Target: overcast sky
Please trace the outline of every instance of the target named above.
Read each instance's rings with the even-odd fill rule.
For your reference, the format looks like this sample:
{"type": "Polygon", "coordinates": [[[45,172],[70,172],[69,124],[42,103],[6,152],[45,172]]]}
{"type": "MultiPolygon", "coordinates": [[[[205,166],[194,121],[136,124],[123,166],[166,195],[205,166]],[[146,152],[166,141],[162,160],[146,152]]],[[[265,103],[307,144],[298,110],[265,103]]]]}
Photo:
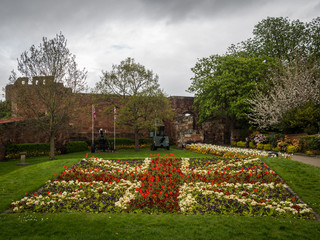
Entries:
{"type": "Polygon", "coordinates": [[[0,0],[0,89],[8,83],[8,78],[12,69],[16,69],[18,56],[33,45],[38,46],[44,36],[50,39],[54,37],[57,33],[62,32],[68,41],[68,47],[76,57],[76,61],[81,68],[85,67],[88,71],[88,86],[93,87],[100,78],[102,70],[111,70],[113,64],[117,64],[129,57],[159,75],[160,86],[169,95],[188,96],[187,90],[191,82],[192,73],[190,69],[194,66],[198,59],[215,54],[224,54],[229,46],[252,37],[253,26],[266,17],[288,17],[292,20],[298,19],[304,22],[309,22],[320,15],[320,0],[125,0],[35,0],[0,0]]]}

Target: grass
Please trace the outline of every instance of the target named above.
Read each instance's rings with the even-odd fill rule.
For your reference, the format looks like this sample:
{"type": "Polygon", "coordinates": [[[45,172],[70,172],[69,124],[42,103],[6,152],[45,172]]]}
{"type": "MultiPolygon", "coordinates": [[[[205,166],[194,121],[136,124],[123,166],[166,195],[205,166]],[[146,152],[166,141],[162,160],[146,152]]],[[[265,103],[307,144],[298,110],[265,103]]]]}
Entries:
{"type": "Polygon", "coordinates": [[[319,232],[320,230],[319,223],[315,222],[295,220],[277,219],[265,217],[244,217],[197,215],[189,216],[169,214],[154,215],[138,214],[101,214],[60,213],[56,214],[22,214],[0,215],[0,238],[3,239],[140,239],[235,239],[316,239],[320,236],[319,232]]]}
{"type": "MultiPolygon", "coordinates": [[[[195,215],[189,216],[173,214],[150,215],[138,214],[99,214],[77,213],[58,213],[54,214],[0,214],[0,239],[225,239],[229,238],[238,239],[320,239],[320,223],[315,221],[262,217],[217,216],[205,215],[195,215]]],[[[66,164],[67,168],[78,162],[87,154],[84,152],[57,156],[57,160],[49,161],[47,157],[31,158],[26,161],[31,164],[25,167],[17,166],[18,160],[6,162],[0,162],[0,212],[8,209],[12,200],[17,200],[24,196],[24,192],[32,192],[38,189],[48,180],[54,177],[54,173],[60,173],[66,164]]],[[[320,213],[319,197],[320,193],[320,168],[285,159],[264,158],[264,161],[278,173],[304,201],[320,213]]],[[[155,153],[146,148],[137,153],[131,150],[120,150],[115,153],[104,153],[94,154],[94,156],[109,159],[142,159],[155,153]]],[[[174,148],[169,151],[178,157],[202,158],[211,156],[181,150],[174,148]]],[[[160,148],[157,153],[163,155],[169,152],[160,148]]]]}
{"type": "Polygon", "coordinates": [[[309,205],[320,216],[320,168],[288,159],[264,158],[263,160],[267,165],[275,170],[281,177],[292,189],[295,192],[301,197],[303,201],[309,205]]]}

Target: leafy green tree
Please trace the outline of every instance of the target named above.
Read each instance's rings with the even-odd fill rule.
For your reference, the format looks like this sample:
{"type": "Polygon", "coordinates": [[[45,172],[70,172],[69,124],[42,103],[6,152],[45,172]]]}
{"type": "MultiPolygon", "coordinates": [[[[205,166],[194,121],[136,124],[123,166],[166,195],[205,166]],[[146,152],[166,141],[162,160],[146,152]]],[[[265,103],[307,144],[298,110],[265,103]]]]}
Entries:
{"type": "MultiPolygon", "coordinates": [[[[29,50],[22,53],[19,59],[17,59],[18,63],[17,69],[22,76],[30,79],[34,77],[43,76],[47,77],[43,84],[33,83],[33,86],[28,84],[29,80],[24,84],[16,84],[17,90],[16,98],[14,100],[18,107],[18,113],[25,117],[37,119],[36,127],[48,134],[50,145],[50,159],[54,159],[55,155],[55,137],[58,132],[65,129],[68,124],[68,120],[76,104],[76,99],[73,93],[82,91],[86,89],[86,71],[78,69],[77,63],[75,61],[75,57],[67,47],[67,41],[64,35],[61,33],[56,35],[54,39],[48,39],[44,37],[42,43],[37,47],[32,45],[29,50]]],[[[9,80],[11,84],[17,82],[17,73],[13,70],[9,80]]]]}
{"type": "Polygon", "coordinates": [[[118,109],[117,124],[127,127],[133,131],[135,136],[135,150],[139,151],[139,137],[141,133],[154,127],[155,118],[157,118],[161,121],[166,119],[170,119],[172,115],[168,99],[160,88],[158,81],[158,76],[153,73],[153,71],[145,69],[143,65],[135,62],[133,58],[128,58],[117,65],[113,65],[111,71],[104,71],[100,81],[96,85],[96,90],[100,93],[114,105],[118,109]]]}
{"type": "Polygon", "coordinates": [[[226,117],[227,126],[229,124],[230,139],[231,143],[233,139],[236,120],[247,120],[247,114],[250,110],[248,101],[251,97],[254,90],[255,91],[258,85],[262,85],[271,68],[274,64],[275,60],[266,56],[262,57],[247,58],[243,57],[229,55],[225,56],[214,55],[207,58],[200,59],[192,70],[194,74],[189,91],[195,93],[195,107],[199,110],[200,118],[200,123],[214,116],[226,117]]]}
{"type": "Polygon", "coordinates": [[[8,101],[1,101],[0,99],[0,119],[4,119],[12,117],[11,116],[11,103],[8,101]]]}
{"type": "Polygon", "coordinates": [[[315,134],[319,132],[320,122],[320,106],[315,104],[311,102],[307,102],[305,105],[298,107],[291,108],[289,111],[284,114],[279,125],[279,129],[285,132],[286,133],[296,133],[305,132],[309,134],[315,134]]]}
{"type": "Polygon", "coordinates": [[[320,54],[319,48],[320,36],[320,17],[314,19],[309,23],[305,23],[298,20],[291,20],[287,18],[279,17],[267,17],[254,26],[253,33],[253,37],[238,44],[234,44],[228,49],[228,53],[237,55],[242,54],[249,56],[260,56],[265,55],[280,59],[291,60],[295,59],[297,54],[305,58],[311,58],[319,60],[320,54]]]}

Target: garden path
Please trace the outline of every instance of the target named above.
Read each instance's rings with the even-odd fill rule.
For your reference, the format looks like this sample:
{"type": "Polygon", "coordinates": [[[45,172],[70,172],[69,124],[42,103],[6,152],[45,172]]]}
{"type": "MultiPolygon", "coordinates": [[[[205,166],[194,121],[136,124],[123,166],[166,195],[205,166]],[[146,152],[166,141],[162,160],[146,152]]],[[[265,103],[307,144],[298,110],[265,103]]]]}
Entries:
{"type": "Polygon", "coordinates": [[[320,167],[320,157],[316,156],[318,157],[313,157],[301,155],[294,154],[291,159],[295,161],[297,161],[308,164],[318,167],[320,167]]]}

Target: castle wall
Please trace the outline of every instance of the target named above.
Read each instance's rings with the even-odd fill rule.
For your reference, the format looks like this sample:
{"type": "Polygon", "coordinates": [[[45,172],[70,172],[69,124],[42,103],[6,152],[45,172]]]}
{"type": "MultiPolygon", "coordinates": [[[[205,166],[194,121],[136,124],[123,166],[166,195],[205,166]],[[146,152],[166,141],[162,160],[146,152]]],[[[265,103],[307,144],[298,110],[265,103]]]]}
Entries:
{"type": "MultiPolygon", "coordinates": [[[[165,122],[165,133],[170,137],[171,143],[181,146],[186,143],[201,142],[219,144],[223,144],[225,139],[225,125],[223,120],[211,120],[198,125],[199,113],[193,107],[194,97],[189,97],[173,96],[169,98],[172,111],[175,115],[173,121],[169,122],[165,122]]],[[[94,130],[96,138],[100,129],[106,130],[108,138],[113,138],[114,128],[114,118],[112,110],[106,113],[105,110],[110,104],[108,100],[103,100],[100,95],[92,94],[82,94],[77,94],[78,101],[77,108],[69,123],[72,128],[70,131],[61,133],[57,138],[60,144],[64,144],[69,141],[82,140],[91,140],[92,134],[92,103],[95,106],[96,118],[94,122],[94,130]]],[[[4,129],[1,136],[3,144],[16,143],[47,142],[48,140],[46,136],[41,135],[41,131],[28,126],[28,124],[25,120],[21,121],[16,120],[9,123],[0,123],[0,128],[4,129]]],[[[12,103],[13,117],[17,116],[19,109],[17,109],[16,99],[19,97],[14,88],[23,85],[30,87],[44,86],[49,77],[34,77],[31,81],[27,78],[21,78],[13,85],[6,86],[6,100],[10,100],[12,103]]],[[[134,138],[134,133],[124,127],[116,126],[116,138],[134,138]]],[[[149,133],[145,132],[142,137],[149,137],[149,133]]]]}

